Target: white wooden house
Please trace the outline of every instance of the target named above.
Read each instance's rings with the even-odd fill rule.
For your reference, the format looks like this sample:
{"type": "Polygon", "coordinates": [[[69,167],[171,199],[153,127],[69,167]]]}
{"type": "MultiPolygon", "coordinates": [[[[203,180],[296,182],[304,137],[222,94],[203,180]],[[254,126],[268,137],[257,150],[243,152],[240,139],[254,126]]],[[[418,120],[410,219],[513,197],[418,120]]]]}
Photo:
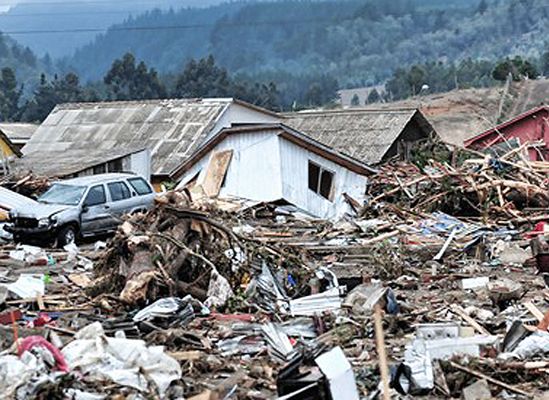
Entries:
{"type": "Polygon", "coordinates": [[[375,172],[365,164],[330,148],[293,129],[281,124],[261,124],[263,125],[243,126],[224,129],[211,137],[173,174],[179,182],[178,188],[201,185],[207,196],[235,197],[258,201],[272,202],[283,200],[316,217],[331,219],[340,217],[351,209],[344,193],[358,202],[363,203],[367,176],[375,172]]]}

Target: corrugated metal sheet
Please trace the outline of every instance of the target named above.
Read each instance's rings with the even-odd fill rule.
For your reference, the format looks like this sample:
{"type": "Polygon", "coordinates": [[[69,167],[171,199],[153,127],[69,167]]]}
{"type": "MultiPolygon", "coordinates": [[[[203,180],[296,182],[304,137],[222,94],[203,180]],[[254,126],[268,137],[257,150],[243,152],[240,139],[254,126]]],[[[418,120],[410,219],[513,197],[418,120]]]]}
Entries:
{"type": "Polygon", "coordinates": [[[49,152],[95,149],[115,149],[138,145],[145,146],[152,151],[152,175],[168,175],[188,157],[204,139],[218,119],[231,103],[231,99],[179,99],[130,102],[110,102],[67,104],[57,106],[37,130],[24,148],[24,153],[49,152]]]}
{"type": "Polygon", "coordinates": [[[351,109],[349,110],[301,112],[286,114],[285,124],[310,136],[314,139],[341,152],[368,164],[375,164],[380,162],[385,154],[400,135],[408,123],[418,111],[414,109],[392,110],[379,110],[351,109]]]}

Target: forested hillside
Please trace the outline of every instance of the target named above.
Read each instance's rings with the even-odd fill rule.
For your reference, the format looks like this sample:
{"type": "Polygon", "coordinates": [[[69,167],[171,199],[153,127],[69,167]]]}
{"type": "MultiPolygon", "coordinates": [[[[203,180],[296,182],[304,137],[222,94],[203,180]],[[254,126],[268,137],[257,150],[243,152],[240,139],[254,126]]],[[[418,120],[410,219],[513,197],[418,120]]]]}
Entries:
{"type": "Polygon", "coordinates": [[[38,58],[30,48],[22,46],[10,37],[0,33],[0,68],[9,68],[14,71],[17,77],[19,84],[23,86],[23,90],[28,93],[39,82],[41,73],[52,74],[56,71],[51,59],[47,57],[43,58],[38,58]]]}
{"type": "Polygon", "coordinates": [[[92,41],[97,34],[114,24],[122,22],[131,15],[137,15],[154,8],[169,10],[171,6],[176,9],[186,7],[203,7],[222,2],[222,0],[158,0],[72,1],[48,1],[24,0],[0,15],[0,30],[13,33],[13,37],[21,44],[29,47],[40,56],[47,54],[55,58],[72,55],[76,49],[92,41]]]}
{"type": "Polygon", "coordinates": [[[115,26],[88,46],[81,49],[65,64],[65,68],[74,68],[85,79],[97,79],[107,71],[113,59],[129,50],[161,73],[180,70],[188,59],[213,54],[218,63],[233,73],[242,74],[257,80],[289,83],[291,77],[299,81],[303,76],[324,75],[337,80],[339,87],[363,86],[385,81],[397,68],[420,62],[437,61],[448,63],[468,58],[492,59],[518,55],[537,58],[544,49],[549,32],[549,7],[546,0],[480,0],[476,1],[362,0],[296,1],[283,0],[275,2],[249,3],[245,2],[229,3],[205,9],[189,9],[165,12],[158,11],[150,12],[115,26]]]}

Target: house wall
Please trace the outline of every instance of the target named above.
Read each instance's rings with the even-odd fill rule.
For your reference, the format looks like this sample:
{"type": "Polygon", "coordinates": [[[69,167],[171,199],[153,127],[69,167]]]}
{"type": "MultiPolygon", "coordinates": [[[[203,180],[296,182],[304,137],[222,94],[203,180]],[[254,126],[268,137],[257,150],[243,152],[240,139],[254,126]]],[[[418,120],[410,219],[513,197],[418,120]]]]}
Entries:
{"type": "Polygon", "coordinates": [[[183,176],[178,187],[183,187],[199,173],[197,184],[203,183],[212,153],[226,150],[234,150],[227,172],[224,184],[220,192],[220,197],[229,196],[235,196],[257,201],[274,201],[282,198],[282,191],[280,173],[280,162],[277,136],[267,132],[256,132],[258,133],[235,134],[230,135],[213,149],[188,171],[183,176]]]}
{"type": "Polygon", "coordinates": [[[233,102],[229,105],[227,109],[216,122],[215,126],[208,135],[208,138],[218,133],[221,129],[230,127],[234,124],[247,124],[270,123],[275,123],[282,122],[282,119],[241,105],[233,102]]]}
{"type": "Polygon", "coordinates": [[[232,157],[223,186],[220,192],[220,197],[239,197],[257,201],[272,201],[283,199],[315,216],[328,219],[340,217],[351,209],[342,196],[347,193],[359,202],[363,202],[367,178],[294,144],[271,132],[233,134],[228,136],[182,176],[177,188],[182,188],[198,175],[197,184],[203,183],[212,153],[227,150],[233,150],[232,157]],[[334,173],[333,192],[333,202],[308,189],[308,164],[309,160],[334,173]]]}
{"type": "MultiPolygon", "coordinates": [[[[123,172],[130,172],[138,174],[144,177],[145,179],[150,180],[151,176],[151,158],[149,149],[144,149],[144,150],[122,157],[122,164],[123,172]]],[[[78,177],[94,175],[94,168],[104,164],[106,172],[117,172],[115,171],[108,171],[108,163],[99,164],[91,168],[86,169],[79,172],[74,175],[78,177]]]]}
{"type": "Polygon", "coordinates": [[[5,140],[0,139],[0,150],[3,156],[3,157],[7,158],[8,157],[14,156],[15,154],[8,144],[4,141],[5,140]]]}
{"type": "MultiPolygon", "coordinates": [[[[519,139],[520,143],[531,142],[535,142],[540,140],[544,140],[545,146],[537,150],[533,148],[528,149],[529,156],[531,160],[549,160],[549,112],[544,110],[504,127],[497,130],[507,139],[515,138],[519,139]]],[[[496,132],[482,138],[468,146],[473,149],[482,150],[495,144],[503,142],[504,139],[496,132]]]]}
{"type": "Polygon", "coordinates": [[[349,170],[342,166],[313,153],[285,139],[280,138],[280,154],[283,198],[293,204],[320,218],[331,219],[340,217],[345,213],[350,211],[350,207],[342,196],[346,193],[361,203],[364,201],[367,178],[349,170]],[[309,160],[334,173],[333,192],[332,201],[326,199],[308,188],[308,166],[309,160]]]}
{"type": "Polygon", "coordinates": [[[149,149],[145,149],[143,150],[132,154],[128,157],[129,161],[129,169],[126,169],[126,165],[124,165],[125,170],[133,172],[142,176],[149,181],[151,178],[151,153],[149,149]]]}

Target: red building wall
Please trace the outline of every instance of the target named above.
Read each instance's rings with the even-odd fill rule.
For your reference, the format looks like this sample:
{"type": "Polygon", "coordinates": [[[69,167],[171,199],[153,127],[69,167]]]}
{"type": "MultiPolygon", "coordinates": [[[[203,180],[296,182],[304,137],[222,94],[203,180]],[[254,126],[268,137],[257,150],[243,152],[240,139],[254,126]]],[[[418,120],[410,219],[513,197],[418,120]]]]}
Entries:
{"type": "Polygon", "coordinates": [[[549,161],[549,109],[543,108],[536,112],[500,125],[496,129],[488,131],[480,135],[465,142],[465,146],[473,149],[480,150],[484,149],[504,141],[502,135],[506,139],[518,138],[521,144],[528,142],[536,142],[541,140],[545,143],[543,147],[531,148],[528,151],[531,160],[542,160],[549,161]]]}

